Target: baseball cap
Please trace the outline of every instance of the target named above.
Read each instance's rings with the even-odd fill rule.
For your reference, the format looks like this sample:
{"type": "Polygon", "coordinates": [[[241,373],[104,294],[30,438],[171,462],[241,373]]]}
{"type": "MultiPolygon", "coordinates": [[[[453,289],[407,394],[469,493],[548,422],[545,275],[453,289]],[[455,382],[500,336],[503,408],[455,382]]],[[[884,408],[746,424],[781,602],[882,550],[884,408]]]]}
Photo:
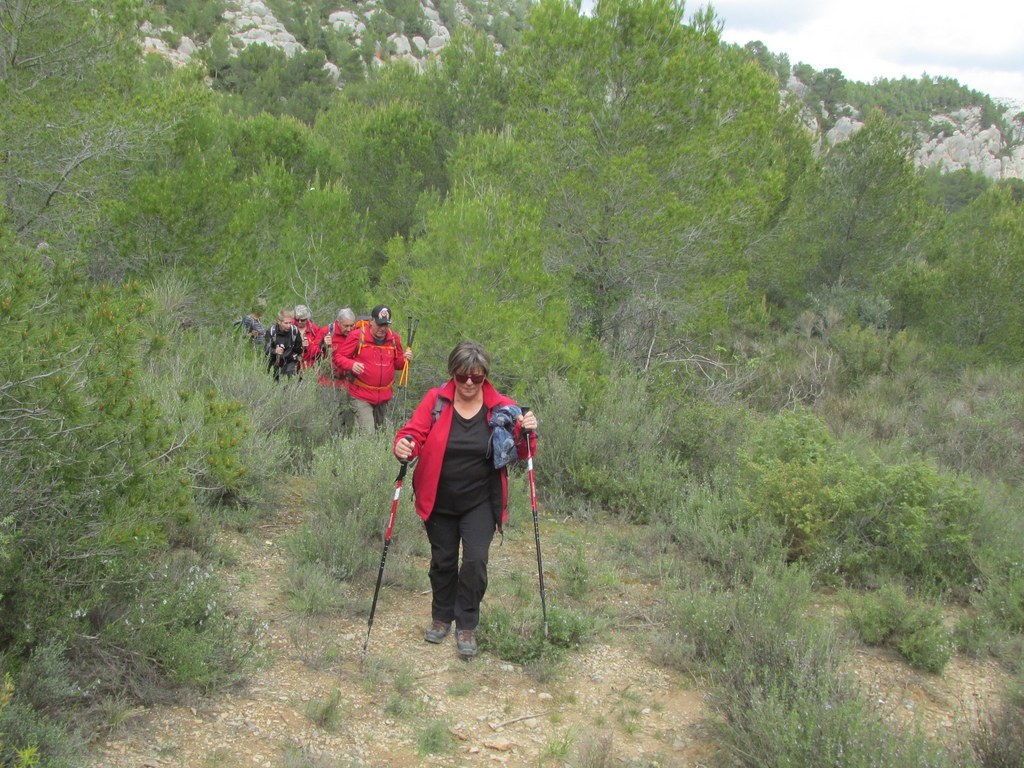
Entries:
{"type": "Polygon", "coordinates": [[[371,319],[378,325],[389,325],[392,323],[392,319],[390,309],[384,305],[377,305],[371,312],[371,319]]]}

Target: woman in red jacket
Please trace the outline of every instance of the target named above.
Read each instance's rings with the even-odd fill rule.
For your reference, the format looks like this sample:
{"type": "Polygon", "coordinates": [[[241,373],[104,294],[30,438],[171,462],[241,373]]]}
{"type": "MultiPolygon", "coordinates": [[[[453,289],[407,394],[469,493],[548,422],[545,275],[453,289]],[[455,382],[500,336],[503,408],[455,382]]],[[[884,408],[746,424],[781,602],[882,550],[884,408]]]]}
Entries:
{"type": "Polygon", "coordinates": [[[432,622],[425,632],[425,641],[439,644],[448,635],[455,620],[457,651],[465,658],[476,654],[475,630],[479,621],[479,608],[487,586],[487,563],[492,537],[507,518],[507,470],[503,462],[497,467],[494,437],[509,434],[500,426],[501,416],[509,417],[510,435],[520,459],[527,456],[528,447],[523,432],[529,430],[528,439],[535,441],[536,418],[532,412],[521,413],[514,401],[498,392],[487,379],[491,360],[482,346],[474,341],[461,341],[449,356],[448,371],[452,378],[445,385],[428,391],[408,421],[396,434],[393,453],[401,462],[418,458],[413,480],[417,512],[423,520],[431,547],[432,622]],[[459,565],[460,544],[463,558],[459,565]]]}

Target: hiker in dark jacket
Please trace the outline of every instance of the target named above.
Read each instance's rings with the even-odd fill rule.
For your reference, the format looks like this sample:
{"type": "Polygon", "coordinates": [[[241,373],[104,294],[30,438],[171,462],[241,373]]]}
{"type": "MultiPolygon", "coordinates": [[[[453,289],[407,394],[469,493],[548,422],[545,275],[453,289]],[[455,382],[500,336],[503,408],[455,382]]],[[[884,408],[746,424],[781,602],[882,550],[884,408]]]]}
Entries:
{"type": "Polygon", "coordinates": [[[254,345],[258,348],[262,346],[265,341],[266,329],[262,322],[262,318],[267,306],[267,300],[262,297],[258,297],[255,301],[249,314],[244,317],[235,323],[241,326],[243,333],[251,339],[254,345]]]}
{"type": "Polygon", "coordinates": [[[292,377],[297,371],[303,350],[301,334],[294,324],[294,314],[291,310],[283,309],[278,313],[278,321],[266,331],[265,353],[268,358],[268,371],[272,371],[275,381],[279,381],[281,376],[292,377]]]}

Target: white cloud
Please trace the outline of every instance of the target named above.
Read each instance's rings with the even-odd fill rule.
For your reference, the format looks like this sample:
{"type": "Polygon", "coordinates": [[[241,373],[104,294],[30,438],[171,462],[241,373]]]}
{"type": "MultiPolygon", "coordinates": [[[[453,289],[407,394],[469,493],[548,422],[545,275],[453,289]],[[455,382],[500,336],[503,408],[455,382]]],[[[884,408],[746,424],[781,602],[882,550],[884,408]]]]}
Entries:
{"type": "Polygon", "coordinates": [[[870,82],[879,78],[917,77],[926,71],[929,75],[952,77],[967,86],[998,98],[1010,98],[1024,102],[1024,4],[1018,0],[976,0],[968,4],[960,0],[934,0],[926,4],[913,0],[862,0],[855,2],[832,0],[719,0],[712,4],[724,26],[723,39],[740,44],[759,39],[773,52],[787,54],[793,64],[802,61],[819,70],[832,67],[839,68],[848,79],[870,82]]]}

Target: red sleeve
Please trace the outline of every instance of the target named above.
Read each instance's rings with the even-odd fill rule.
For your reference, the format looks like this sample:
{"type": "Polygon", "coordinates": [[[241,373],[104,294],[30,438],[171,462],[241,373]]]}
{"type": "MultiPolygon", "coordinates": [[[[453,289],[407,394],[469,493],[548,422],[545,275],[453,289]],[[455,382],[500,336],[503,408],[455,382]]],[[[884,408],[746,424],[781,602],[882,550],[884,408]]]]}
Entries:
{"type": "Polygon", "coordinates": [[[314,344],[318,348],[326,335],[330,326],[314,326],[310,338],[310,342],[311,348],[314,344]]]}
{"type": "Polygon", "coordinates": [[[332,344],[332,359],[336,370],[350,372],[355,361],[353,357],[357,349],[359,334],[358,330],[353,330],[338,343],[332,344]]]}
{"type": "Polygon", "coordinates": [[[315,364],[320,355],[320,343],[324,335],[325,329],[311,323],[311,327],[306,334],[309,342],[303,353],[303,362],[305,366],[311,366],[315,364]]]}
{"type": "Polygon", "coordinates": [[[394,444],[408,436],[412,438],[414,443],[414,449],[410,459],[417,457],[422,446],[433,425],[433,411],[440,389],[436,388],[428,390],[405,425],[398,430],[395,437],[394,444]]]}
{"type": "Polygon", "coordinates": [[[394,333],[395,357],[394,365],[396,370],[401,370],[404,366],[405,362],[404,357],[404,351],[402,345],[401,339],[398,333],[394,333]]]}

